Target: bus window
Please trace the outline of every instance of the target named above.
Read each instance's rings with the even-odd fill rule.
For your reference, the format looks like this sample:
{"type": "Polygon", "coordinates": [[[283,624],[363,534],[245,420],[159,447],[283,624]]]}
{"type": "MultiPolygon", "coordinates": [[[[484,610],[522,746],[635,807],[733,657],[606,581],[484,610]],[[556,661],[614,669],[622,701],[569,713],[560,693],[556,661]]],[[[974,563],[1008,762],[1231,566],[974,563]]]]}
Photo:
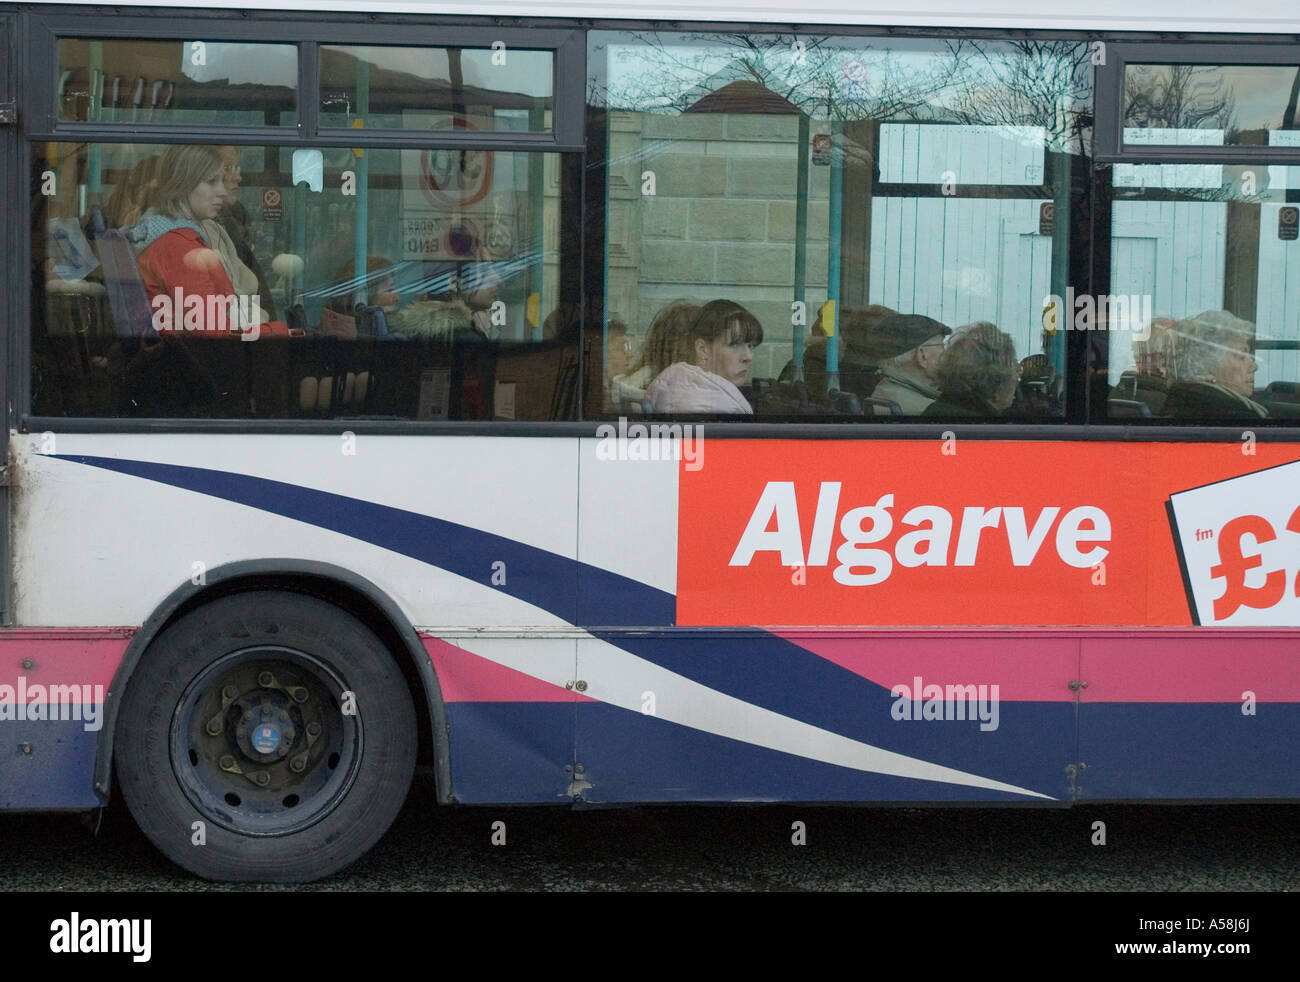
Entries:
{"type": "Polygon", "coordinates": [[[298,47],[289,44],[164,40],[106,40],[62,37],[58,42],[57,119],[68,122],[226,126],[246,125],[291,127],[297,124],[298,47]]]}
{"type": "Polygon", "coordinates": [[[754,315],[762,330],[744,379],[731,385],[698,358],[663,366],[648,348],[633,353],[634,373],[610,386],[606,412],[654,411],[658,404],[650,391],[660,372],[718,392],[706,405],[737,418],[914,417],[958,404],[979,409],[955,416],[1060,418],[1064,410],[1065,339],[1043,328],[1043,310],[1071,276],[1071,202],[1084,145],[1077,120],[1091,108],[1092,82],[1086,46],[1075,42],[1027,43],[753,35],[737,36],[594,32],[588,36],[593,146],[603,146],[607,250],[602,308],[625,319],[636,337],[652,342],[653,326],[674,308],[727,301],[754,315]],[[941,374],[945,337],[978,324],[991,324],[1008,338],[1019,378],[1010,404],[977,396],[952,359],[941,374]]]}
{"type": "Polygon", "coordinates": [[[550,132],[554,102],[554,53],[549,50],[438,47],[434,48],[324,45],[320,48],[320,98],[321,126],[347,128],[364,117],[366,129],[483,130],[515,132],[550,132]]]}
{"type": "Polygon", "coordinates": [[[293,186],[297,148],[53,143],[34,167],[54,193],[35,196],[34,410],[38,415],[230,418],[376,417],[421,420],[557,419],[577,414],[577,321],[546,329],[547,314],[565,305],[576,309],[576,236],[570,231],[578,182],[559,154],[477,150],[327,148],[315,151],[320,173],[293,186]]]}
{"type": "Polygon", "coordinates": [[[1111,417],[1152,417],[1170,422],[1253,421],[1266,418],[1300,418],[1300,296],[1285,284],[1300,282],[1300,245],[1296,239],[1296,192],[1300,187],[1300,168],[1276,165],[1172,164],[1118,164],[1113,173],[1111,292],[1106,308],[1095,315],[1107,325],[1107,403],[1111,417]]]}
{"type": "Polygon", "coordinates": [[[1124,142],[1130,146],[1179,145],[1262,146],[1282,144],[1277,136],[1294,135],[1296,65],[1126,64],[1124,76],[1124,142]]]}

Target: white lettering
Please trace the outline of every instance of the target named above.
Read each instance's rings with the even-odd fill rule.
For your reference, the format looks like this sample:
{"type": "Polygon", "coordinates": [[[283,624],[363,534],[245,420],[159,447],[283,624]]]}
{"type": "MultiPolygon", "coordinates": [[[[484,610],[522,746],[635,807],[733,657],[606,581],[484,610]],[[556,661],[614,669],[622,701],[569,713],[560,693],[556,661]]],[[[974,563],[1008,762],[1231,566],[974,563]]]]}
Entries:
{"type": "Polygon", "coordinates": [[[1030,566],[1061,508],[1054,506],[1042,509],[1032,531],[1027,533],[1024,508],[1018,507],[1004,507],[1004,519],[1013,562],[1017,566],[1030,566]]]}
{"type": "Polygon", "coordinates": [[[1077,568],[1090,568],[1098,564],[1109,554],[1109,550],[1099,546],[1084,553],[1077,548],[1081,542],[1110,542],[1111,528],[1108,516],[1102,509],[1094,506],[1080,506],[1066,513],[1057,529],[1056,544],[1058,554],[1064,563],[1077,568]]]}
{"type": "Polygon", "coordinates": [[[777,550],[780,554],[780,564],[786,567],[807,565],[804,558],[794,486],[793,482],[767,482],[745,530],[729,562],[729,566],[748,566],[757,552],[777,550]],[[774,518],[777,528],[769,532],[767,528],[774,518]]]}

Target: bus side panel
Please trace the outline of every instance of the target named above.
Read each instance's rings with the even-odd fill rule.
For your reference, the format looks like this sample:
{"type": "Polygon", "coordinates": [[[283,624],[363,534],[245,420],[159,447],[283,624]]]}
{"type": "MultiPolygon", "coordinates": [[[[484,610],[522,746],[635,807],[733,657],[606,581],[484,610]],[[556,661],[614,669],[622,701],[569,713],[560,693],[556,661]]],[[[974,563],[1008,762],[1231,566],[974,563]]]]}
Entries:
{"type": "Polygon", "coordinates": [[[413,624],[429,628],[468,627],[478,631],[571,626],[576,615],[576,440],[365,436],[354,454],[342,453],[337,436],[283,435],[256,439],[238,434],[58,434],[54,452],[42,453],[40,434],[15,437],[19,482],[16,498],[14,557],[17,615],[23,625],[142,624],[174,589],[228,563],[282,559],[324,562],[353,570],[390,595],[413,624]]]}
{"type": "Polygon", "coordinates": [[[1080,797],[1092,799],[1139,799],[1300,798],[1300,674],[1295,665],[1300,638],[1295,631],[1130,632],[1084,641],[1081,677],[1089,683],[1081,698],[1079,721],[1080,797]]]}
{"type": "MultiPolygon", "coordinates": [[[[19,485],[15,568],[18,574],[18,611],[27,625],[143,624],[174,591],[232,563],[256,563],[272,574],[278,561],[320,563],[349,569],[392,599],[407,621],[431,637],[448,636],[489,663],[508,665],[568,699],[575,678],[573,624],[576,614],[576,440],[365,437],[356,456],[341,455],[337,437],[285,436],[256,441],[243,436],[184,434],[59,434],[54,454],[38,453],[39,437],[17,436],[19,485]]],[[[485,715],[482,692],[462,697],[449,704],[457,776],[467,800],[553,801],[567,793],[574,738],[572,709],[540,722],[485,715]]],[[[59,782],[79,782],[84,794],[30,802],[30,808],[94,804],[92,789],[93,740],[80,749],[86,766],[58,765],[59,782]]],[[[0,721],[0,734],[16,725],[0,721]]]]}
{"type": "Polygon", "coordinates": [[[105,694],[133,633],[128,629],[46,631],[13,629],[0,632],[0,809],[80,809],[97,807],[105,803],[93,792],[93,771],[97,743],[102,727],[105,694]]]}
{"type": "Polygon", "coordinates": [[[1073,753],[1075,704],[1068,683],[1078,669],[1078,645],[1075,639],[957,632],[911,635],[898,632],[802,632],[789,636],[753,629],[710,632],[706,638],[681,630],[647,636],[619,635],[578,643],[581,673],[601,704],[578,706],[578,755],[593,786],[583,796],[588,801],[747,800],[818,801],[1064,801],[1070,795],[1066,767],[1073,753]]]}
{"type": "Polygon", "coordinates": [[[576,667],[575,641],[570,638],[484,638],[458,637],[450,640],[426,636],[423,641],[437,672],[448,717],[452,778],[451,799],[463,803],[555,803],[569,800],[574,776],[574,703],[590,700],[573,689],[576,667]]]}

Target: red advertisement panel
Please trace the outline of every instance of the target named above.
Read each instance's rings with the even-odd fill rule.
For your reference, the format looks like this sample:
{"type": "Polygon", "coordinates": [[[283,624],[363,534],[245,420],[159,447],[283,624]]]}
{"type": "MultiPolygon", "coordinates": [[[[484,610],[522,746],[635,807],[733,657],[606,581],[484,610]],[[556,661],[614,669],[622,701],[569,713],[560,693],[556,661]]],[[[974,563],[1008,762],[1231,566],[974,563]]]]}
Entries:
{"type": "Polygon", "coordinates": [[[1300,466],[1263,473],[1300,460],[1298,445],[927,441],[834,441],[712,440],[702,468],[681,470],[678,557],[678,623],[688,625],[1084,625],[1297,624],[1291,586],[1300,573],[1300,518],[1289,531],[1282,519],[1300,506],[1300,466]],[[1273,597],[1279,577],[1285,579],[1287,597],[1273,597]],[[1260,521],[1277,527],[1269,541],[1260,521]],[[1214,492],[1187,493],[1212,485],[1214,492]]]}

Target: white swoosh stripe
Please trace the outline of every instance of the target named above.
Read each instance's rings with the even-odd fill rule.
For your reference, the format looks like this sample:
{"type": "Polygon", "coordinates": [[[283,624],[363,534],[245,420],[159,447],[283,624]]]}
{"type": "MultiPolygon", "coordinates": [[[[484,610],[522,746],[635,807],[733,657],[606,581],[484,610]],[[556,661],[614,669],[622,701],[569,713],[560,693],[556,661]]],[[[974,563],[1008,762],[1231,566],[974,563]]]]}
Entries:
{"type": "Polygon", "coordinates": [[[634,712],[641,712],[643,693],[653,692],[657,718],[730,739],[860,771],[1012,793],[1053,801],[1051,796],[865,744],[711,689],[600,639],[579,639],[577,654],[566,645],[538,643],[527,639],[479,639],[459,636],[452,643],[490,661],[561,687],[581,676],[588,685],[583,695],[634,712]]]}

